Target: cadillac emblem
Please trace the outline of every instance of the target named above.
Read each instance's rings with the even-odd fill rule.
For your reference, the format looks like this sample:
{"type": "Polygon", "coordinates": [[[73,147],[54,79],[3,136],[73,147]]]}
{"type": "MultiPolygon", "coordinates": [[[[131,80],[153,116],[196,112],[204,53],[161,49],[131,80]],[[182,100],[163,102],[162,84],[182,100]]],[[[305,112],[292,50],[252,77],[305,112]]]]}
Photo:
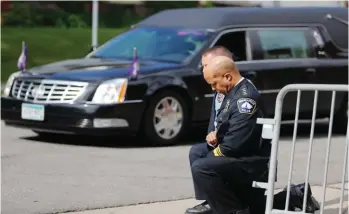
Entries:
{"type": "Polygon", "coordinates": [[[45,92],[45,88],[43,87],[37,86],[39,87],[34,87],[31,92],[31,95],[34,97],[39,98],[43,96],[45,92]]]}

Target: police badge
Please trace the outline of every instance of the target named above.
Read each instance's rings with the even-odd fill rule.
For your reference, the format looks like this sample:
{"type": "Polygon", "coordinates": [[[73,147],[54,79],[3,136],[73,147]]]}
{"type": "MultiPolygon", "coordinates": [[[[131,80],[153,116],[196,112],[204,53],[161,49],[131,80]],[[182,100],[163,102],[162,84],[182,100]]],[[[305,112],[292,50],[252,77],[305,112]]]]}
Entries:
{"type": "Polygon", "coordinates": [[[226,104],[223,110],[225,112],[227,112],[229,108],[230,102],[230,101],[229,99],[226,103],[226,104]]]}

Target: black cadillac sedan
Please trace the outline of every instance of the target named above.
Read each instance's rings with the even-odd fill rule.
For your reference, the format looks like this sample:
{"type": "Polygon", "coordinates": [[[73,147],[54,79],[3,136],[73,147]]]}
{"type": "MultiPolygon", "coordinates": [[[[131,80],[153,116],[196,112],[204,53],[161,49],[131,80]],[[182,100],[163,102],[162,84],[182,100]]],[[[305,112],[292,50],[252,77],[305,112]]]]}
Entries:
{"type": "MultiPolygon", "coordinates": [[[[210,117],[213,93],[202,77],[200,61],[202,50],[217,45],[224,45],[232,51],[237,65],[242,75],[252,80],[260,91],[265,102],[263,109],[267,116],[273,116],[276,96],[281,88],[290,83],[313,83],[348,84],[347,40],[348,36],[347,28],[340,23],[323,19],[329,13],[347,20],[347,11],[343,8],[212,8],[209,9],[183,9],[163,11],[148,18],[139,23],[126,32],[113,38],[83,58],[67,60],[32,68],[25,72],[14,72],[8,80],[1,101],[1,113],[6,125],[30,129],[39,134],[55,133],[93,135],[137,134],[149,143],[165,145],[172,144],[178,141],[192,125],[207,124],[210,117]],[[134,53],[137,49],[137,76],[132,75],[134,53]]],[[[336,123],[342,128],[347,120],[347,95],[338,93],[336,99],[336,123]]],[[[301,100],[300,117],[311,118],[313,96],[305,93],[301,100]]],[[[331,94],[319,95],[319,103],[318,117],[326,116],[330,107],[328,100],[331,94]]],[[[285,119],[292,119],[295,108],[295,96],[291,96],[285,103],[284,113],[285,119]]]]}

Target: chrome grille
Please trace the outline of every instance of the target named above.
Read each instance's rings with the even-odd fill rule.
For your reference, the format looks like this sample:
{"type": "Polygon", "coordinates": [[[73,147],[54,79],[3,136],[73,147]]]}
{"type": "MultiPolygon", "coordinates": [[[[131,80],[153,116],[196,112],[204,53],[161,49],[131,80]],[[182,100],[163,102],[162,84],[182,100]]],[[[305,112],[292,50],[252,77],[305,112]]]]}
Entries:
{"type": "Polygon", "coordinates": [[[22,79],[18,79],[14,81],[12,89],[12,97],[21,100],[30,101],[38,103],[70,103],[76,100],[84,91],[88,84],[89,83],[83,82],[66,81],[52,80],[34,80],[22,79]]]}

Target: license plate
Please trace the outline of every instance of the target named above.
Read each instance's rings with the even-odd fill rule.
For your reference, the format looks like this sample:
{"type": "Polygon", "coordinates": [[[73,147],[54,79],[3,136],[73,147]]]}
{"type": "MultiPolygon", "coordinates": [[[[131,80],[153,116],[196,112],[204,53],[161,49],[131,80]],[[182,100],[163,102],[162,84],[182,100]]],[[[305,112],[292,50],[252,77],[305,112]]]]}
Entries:
{"type": "Polygon", "coordinates": [[[22,119],[30,120],[43,121],[44,119],[45,109],[43,105],[29,104],[24,103],[22,104],[21,115],[22,119]]]}

